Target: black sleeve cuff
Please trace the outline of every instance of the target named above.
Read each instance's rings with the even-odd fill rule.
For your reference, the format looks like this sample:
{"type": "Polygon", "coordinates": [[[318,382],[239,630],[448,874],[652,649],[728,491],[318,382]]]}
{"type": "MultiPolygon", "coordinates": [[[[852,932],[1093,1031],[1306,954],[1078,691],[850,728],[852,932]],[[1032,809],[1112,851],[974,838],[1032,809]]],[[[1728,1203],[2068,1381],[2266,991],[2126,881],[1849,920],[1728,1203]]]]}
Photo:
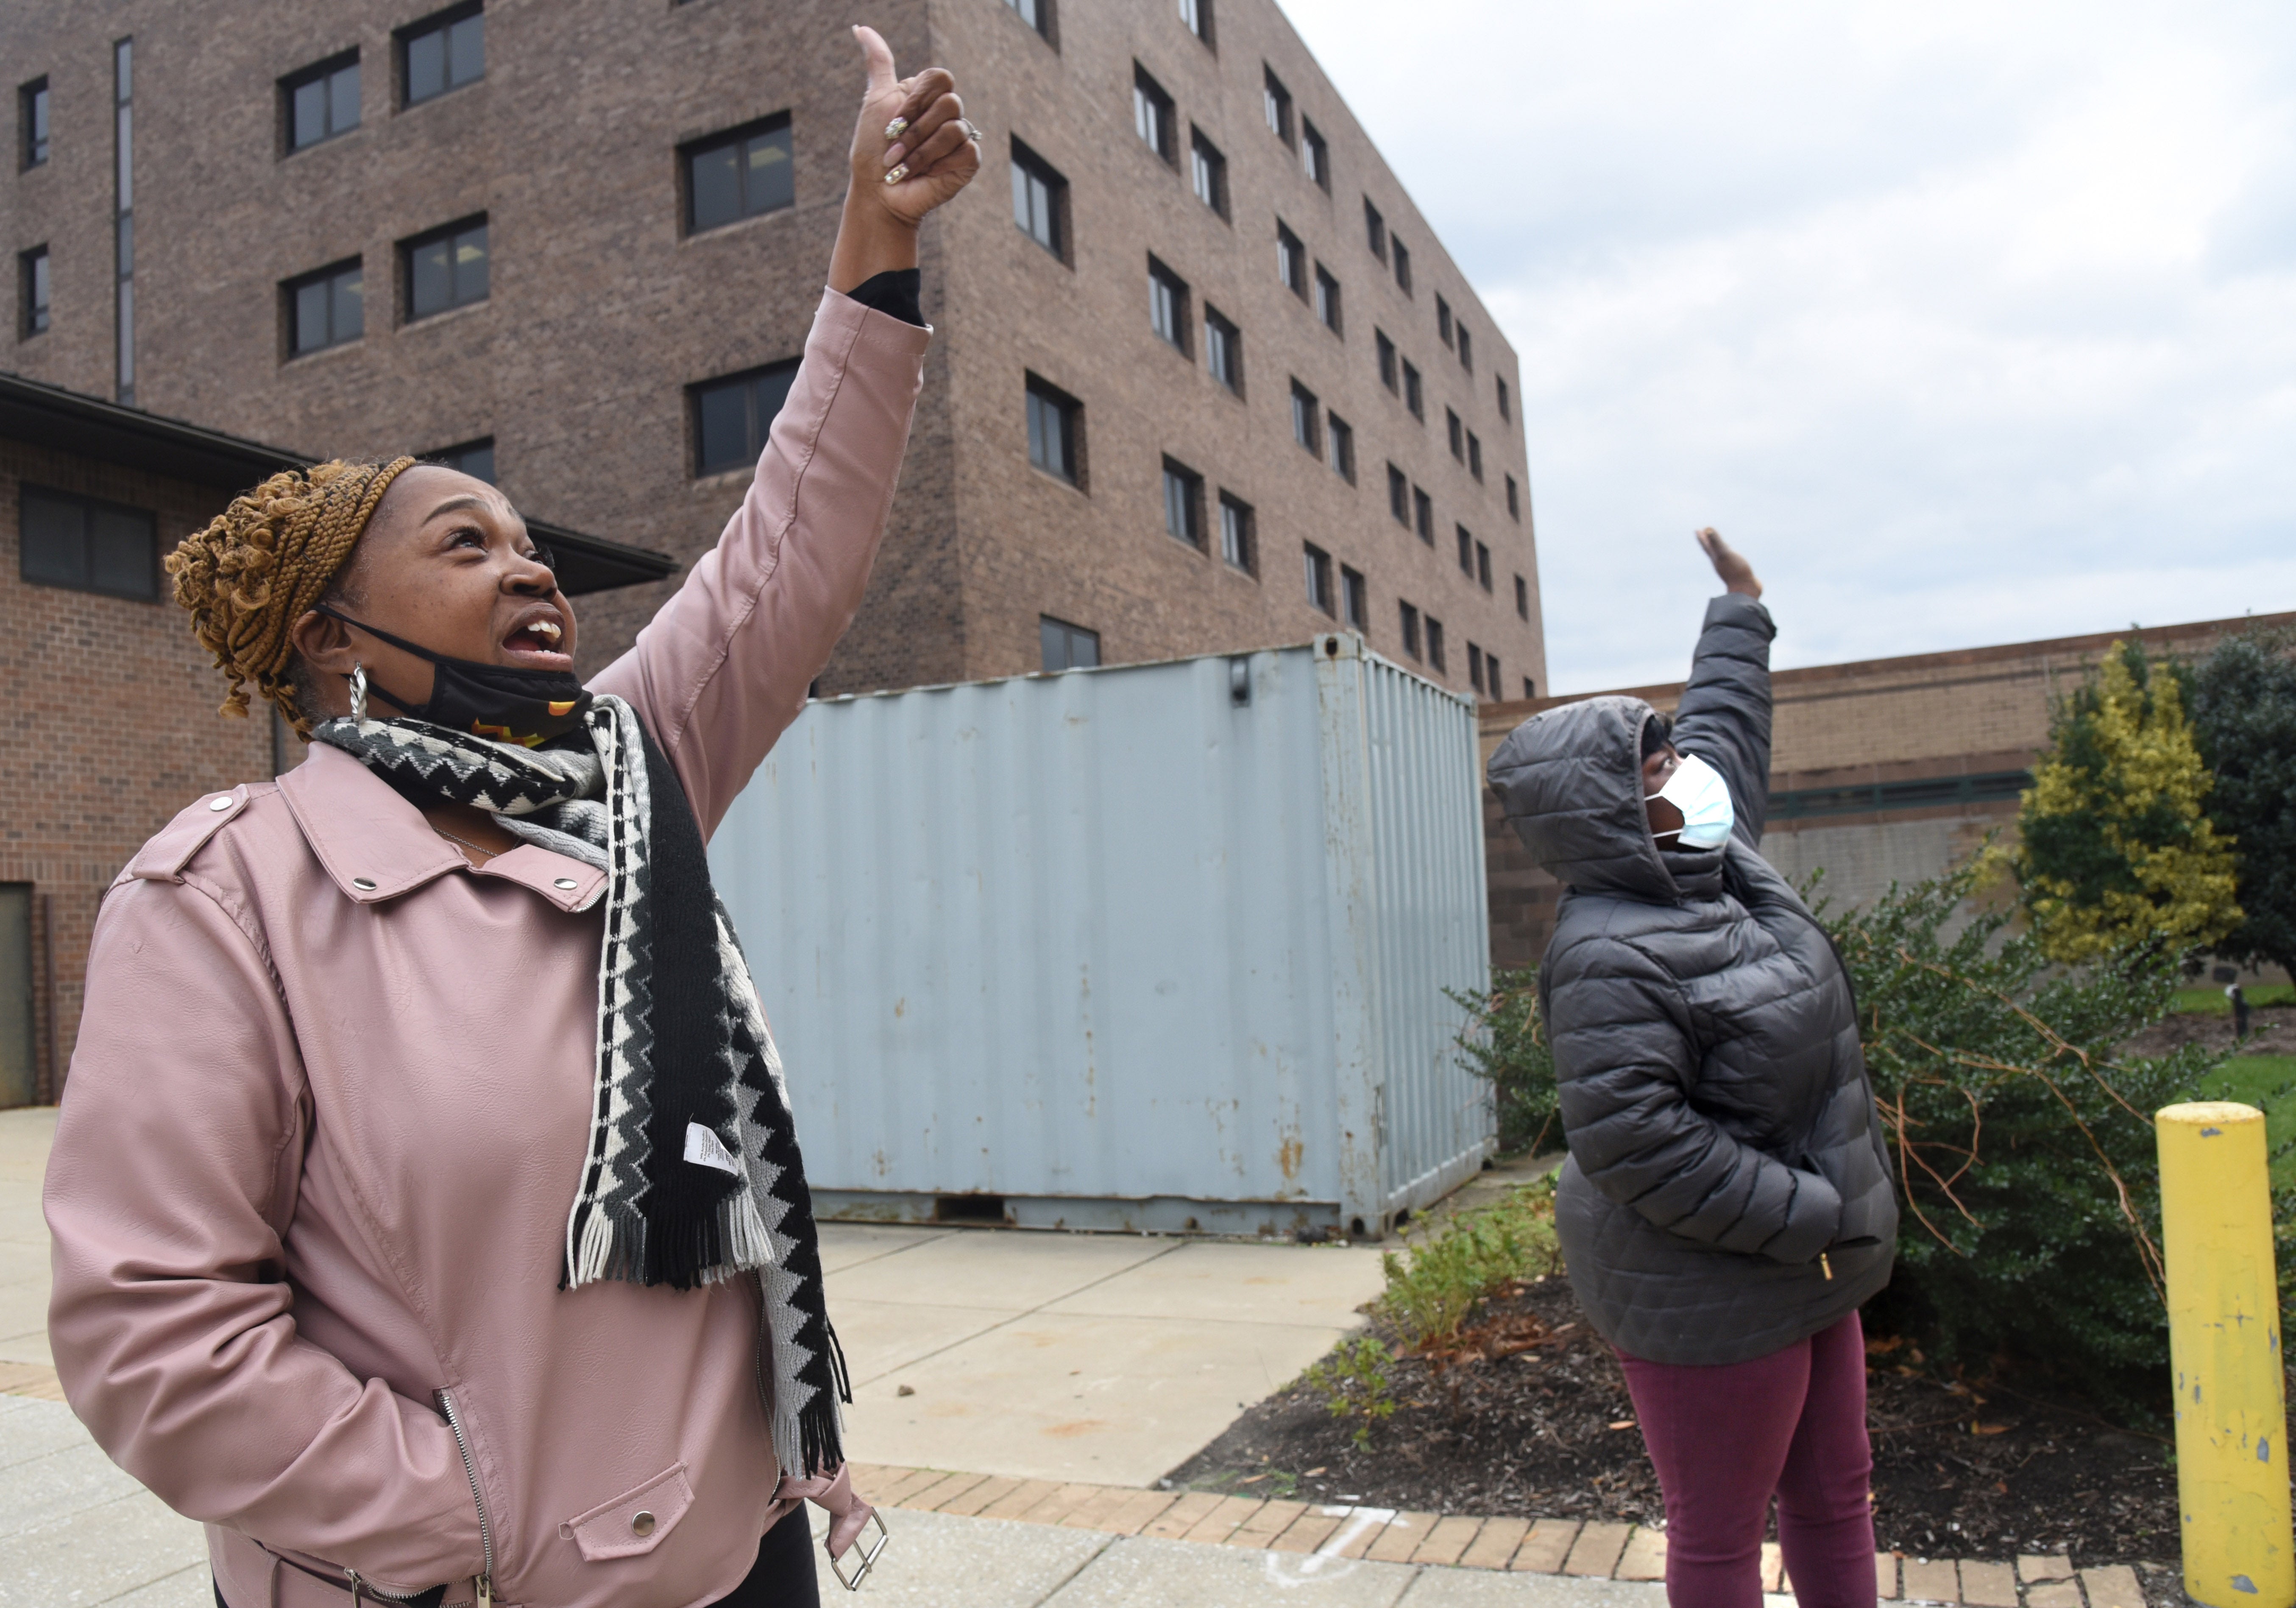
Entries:
{"type": "Polygon", "coordinates": [[[910,268],[886,271],[873,275],[849,293],[851,299],[868,308],[918,327],[925,327],[921,307],[921,269],[910,268]]]}

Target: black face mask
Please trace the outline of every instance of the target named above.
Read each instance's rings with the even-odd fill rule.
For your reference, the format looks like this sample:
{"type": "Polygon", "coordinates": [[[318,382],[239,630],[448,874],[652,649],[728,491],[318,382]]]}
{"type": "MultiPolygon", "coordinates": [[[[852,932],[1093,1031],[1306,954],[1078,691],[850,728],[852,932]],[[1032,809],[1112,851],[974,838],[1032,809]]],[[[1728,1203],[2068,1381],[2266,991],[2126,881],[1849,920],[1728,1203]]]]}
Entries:
{"type": "Polygon", "coordinates": [[[349,617],[323,603],[316,611],[366,632],[390,644],[432,663],[436,669],[431,694],[426,703],[412,704],[373,683],[373,690],[412,718],[495,741],[536,748],[577,728],[593,701],[573,672],[526,669],[444,656],[349,617]]]}

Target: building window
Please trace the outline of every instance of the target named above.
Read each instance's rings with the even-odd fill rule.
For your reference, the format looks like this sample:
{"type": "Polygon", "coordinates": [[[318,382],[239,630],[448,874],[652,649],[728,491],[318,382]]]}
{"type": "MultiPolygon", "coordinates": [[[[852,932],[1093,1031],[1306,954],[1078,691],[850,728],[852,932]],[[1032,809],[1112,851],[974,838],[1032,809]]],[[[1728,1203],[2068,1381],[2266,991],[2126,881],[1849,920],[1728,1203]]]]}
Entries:
{"type": "Polygon", "coordinates": [[[792,132],[789,114],[782,113],[740,128],[697,141],[681,148],[686,197],[686,228],[689,234],[715,228],[750,217],[794,206],[792,132]]]}
{"type": "Polygon", "coordinates": [[[1470,431],[1466,435],[1467,461],[1471,474],[1479,482],[1484,479],[1482,451],[1479,438],[1470,431]]]}
{"type": "Polygon", "coordinates": [[[438,13],[399,30],[398,35],[404,88],[402,105],[412,107],[484,77],[484,14],[478,5],[467,5],[438,13]]]}
{"type": "Polygon", "coordinates": [[[1439,294],[1435,297],[1439,337],[1447,349],[1454,345],[1454,324],[1451,311],[1447,301],[1439,294]]]}
{"type": "Polygon", "coordinates": [[[1390,338],[1375,328],[1374,332],[1378,370],[1381,381],[1384,387],[1393,392],[1398,390],[1397,349],[1390,338]]]}
{"type": "Polygon", "coordinates": [[[1497,654],[1485,652],[1485,673],[1488,694],[1492,700],[1496,701],[1504,697],[1500,663],[1497,654]]]}
{"type": "Polygon", "coordinates": [[[1151,325],[1156,335],[1185,357],[1191,355],[1188,285],[1152,256],[1149,259],[1151,325]]]}
{"type": "Polygon", "coordinates": [[[1484,669],[1482,650],[1471,641],[1467,644],[1470,683],[1478,693],[1484,692],[1484,669]]]}
{"type": "Polygon", "coordinates": [[[1342,566],[1341,570],[1342,607],[1346,622],[1358,631],[1368,633],[1368,592],[1367,582],[1364,575],[1351,568],[1342,566]]]}
{"type": "Polygon", "coordinates": [[[1513,578],[1515,606],[1519,617],[1527,621],[1529,618],[1529,590],[1526,578],[1517,574],[1513,578]]]}
{"type": "Polygon", "coordinates": [[[20,494],[20,569],[24,582],[148,602],[160,596],[160,563],[154,516],[147,511],[24,484],[20,494]]]}
{"type": "Polygon", "coordinates": [[[1503,420],[1512,422],[1511,400],[1510,389],[1505,379],[1500,376],[1495,376],[1496,391],[1497,410],[1503,420]]]}
{"type": "Polygon", "coordinates": [[[491,484],[496,484],[494,439],[488,437],[443,448],[426,455],[426,460],[491,484]]]}
{"type": "Polygon", "coordinates": [[[113,43],[115,161],[114,166],[114,249],[115,398],[124,405],[135,405],[135,357],[133,181],[133,39],[126,37],[113,43]]]}
{"type": "Polygon", "coordinates": [[[1294,378],[1291,385],[1291,409],[1292,425],[1296,443],[1311,454],[1320,456],[1319,406],[1316,397],[1294,378]]]}
{"type": "Polygon", "coordinates": [[[696,476],[705,476],[752,467],[762,453],[772,423],[787,398],[800,365],[791,360],[702,382],[691,387],[696,476]]]}
{"type": "Polygon", "coordinates": [[[1527,677],[1522,678],[1523,698],[1528,701],[1538,698],[1535,679],[1527,677]]]}
{"type": "Polygon", "coordinates": [[[1223,491],[1219,496],[1221,556],[1228,565],[1248,573],[1256,571],[1253,509],[1228,492],[1223,491]]]}
{"type": "Polygon", "coordinates": [[[1364,200],[1364,209],[1367,245],[1373,254],[1384,263],[1388,253],[1388,242],[1384,217],[1366,196],[1364,200]]]}
{"type": "Polygon", "coordinates": [[[1057,258],[1067,261],[1067,181],[1016,138],[1012,144],[1012,184],[1013,213],[1017,227],[1057,258]]]}
{"type": "Polygon", "coordinates": [[[1314,306],[1317,319],[1335,333],[1342,333],[1341,287],[1338,281],[1318,262],[1315,268],[1314,306]]]}
{"type": "Polygon", "coordinates": [[[1052,37],[1052,0],[1006,0],[1007,4],[1030,28],[1049,41],[1052,37]]]}
{"type": "Polygon", "coordinates": [[[1505,477],[1505,502],[1509,516],[1520,521],[1520,501],[1518,486],[1513,477],[1510,474],[1505,477]]]}
{"type": "Polygon", "coordinates": [[[357,52],[352,51],[307,69],[281,81],[280,88],[288,152],[299,151],[356,128],[360,123],[360,78],[357,52]]]}
{"type": "Polygon", "coordinates": [[[1420,488],[1414,486],[1412,491],[1414,512],[1414,528],[1423,542],[1431,547],[1434,544],[1434,520],[1431,496],[1420,488]]]}
{"type": "Polygon", "coordinates": [[[50,258],[48,247],[42,245],[19,254],[19,338],[29,338],[46,332],[50,326],[50,258]]]}
{"type": "Polygon", "coordinates": [[[1442,623],[1431,616],[1423,616],[1427,661],[1439,673],[1448,673],[1445,653],[1444,633],[1442,623]]]}
{"type": "Polygon", "coordinates": [[[1136,133],[1166,163],[1177,165],[1173,100],[1153,78],[1136,62],[1133,97],[1136,133]]]}
{"type": "Polygon", "coordinates": [[[1410,489],[1407,478],[1401,470],[1391,463],[1387,465],[1388,493],[1390,513],[1395,521],[1407,529],[1411,528],[1410,489]]]}
{"type": "Polygon", "coordinates": [[[1178,13],[1185,26],[1193,34],[1208,45],[1214,45],[1213,21],[1213,0],[1178,0],[1178,13]]]}
{"type": "Polygon", "coordinates": [[[1263,109],[1267,127],[1289,147],[1293,142],[1292,96],[1270,69],[1264,68],[1263,109]]]}
{"type": "Polygon", "coordinates": [[[1243,377],[1240,332],[1235,325],[1208,305],[1203,313],[1207,365],[1213,379],[1239,397],[1243,394],[1243,377]]]}
{"type": "Polygon", "coordinates": [[[1327,458],[1332,471],[1352,485],[1356,480],[1355,449],[1351,425],[1334,414],[1327,414],[1326,418],[1327,458]]]}
{"type": "Polygon", "coordinates": [[[1226,164],[1224,156],[1199,129],[1192,127],[1191,152],[1191,180],[1193,192],[1201,202],[1224,218],[1229,216],[1226,164]]]}
{"type": "Polygon", "coordinates": [[[1474,541],[1470,531],[1463,524],[1455,526],[1459,568],[1471,578],[1474,575],[1474,541]]]}
{"type": "Polygon", "coordinates": [[[1026,376],[1025,400],[1029,463],[1045,472],[1079,488],[1083,485],[1081,406],[1075,399],[1031,373],[1026,376]]]}
{"type": "Polygon", "coordinates": [[[288,282],[283,288],[289,326],[288,354],[295,357],[360,339],[364,335],[363,270],[360,259],[353,258],[288,282]]]}
{"type": "Polygon", "coordinates": [[[1332,562],[1329,554],[1312,544],[1303,544],[1305,578],[1308,599],[1311,605],[1325,614],[1336,617],[1337,611],[1332,585],[1332,562]]]}
{"type": "Polygon", "coordinates": [[[45,163],[49,159],[50,92],[47,78],[43,77],[21,85],[19,91],[20,127],[20,167],[25,170],[45,163]]]}
{"type": "Polygon", "coordinates": [[[1166,531],[1175,538],[1201,550],[1203,546],[1203,480],[1200,475],[1168,456],[1162,462],[1162,488],[1166,531]]]}
{"type": "Polygon", "coordinates": [[[1309,295],[1307,259],[1302,242],[1279,220],[1277,229],[1279,277],[1283,284],[1304,301],[1309,295]]]}
{"type": "Polygon", "coordinates": [[[1330,159],[1327,142],[1310,120],[1303,119],[1301,149],[1303,168],[1311,180],[1327,193],[1332,187],[1330,159]]]}
{"type": "Polygon", "coordinates": [[[1097,633],[1050,616],[1040,616],[1040,644],[1043,669],[1047,672],[1096,667],[1101,663],[1100,639],[1097,633]]]}
{"type": "Polygon", "coordinates": [[[1399,239],[1390,236],[1392,261],[1397,285],[1407,295],[1412,293],[1413,289],[1409,253],[1399,239]]]}
{"type": "Polygon", "coordinates": [[[412,321],[488,299],[488,239],[487,221],[482,217],[455,224],[406,242],[402,249],[406,269],[406,316],[412,321]]]}
{"type": "Polygon", "coordinates": [[[1399,602],[1398,606],[1401,637],[1406,653],[1414,660],[1422,659],[1423,650],[1420,612],[1415,606],[1406,602],[1399,602]]]}
{"type": "Polygon", "coordinates": [[[1457,340],[1457,350],[1462,367],[1472,373],[1472,351],[1470,333],[1463,321],[1456,325],[1457,340]]]}
{"type": "Polygon", "coordinates": [[[1464,462],[1464,441],[1463,423],[1456,411],[1446,408],[1447,428],[1449,449],[1455,459],[1464,462]]]}
{"type": "Polygon", "coordinates": [[[1404,383],[1404,398],[1408,411],[1415,417],[1424,421],[1424,407],[1421,376],[1414,365],[1406,360],[1402,363],[1402,373],[1404,383]]]}
{"type": "Polygon", "coordinates": [[[1493,579],[1490,550],[1487,544],[1476,542],[1476,574],[1480,587],[1487,592],[1493,591],[1493,579]]]}

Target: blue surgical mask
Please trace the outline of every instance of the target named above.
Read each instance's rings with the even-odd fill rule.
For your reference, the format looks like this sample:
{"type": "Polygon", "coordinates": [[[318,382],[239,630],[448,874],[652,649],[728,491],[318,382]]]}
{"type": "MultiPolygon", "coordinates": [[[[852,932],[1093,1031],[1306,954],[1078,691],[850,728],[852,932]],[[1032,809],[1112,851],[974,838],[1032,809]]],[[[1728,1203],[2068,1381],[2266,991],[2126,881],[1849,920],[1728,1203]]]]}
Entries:
{"type": "Polygon", "coordinates": [[[1675,837],[1683,848],[1704,849],[1718,847],[1729,837],[1734,823],[1734,808],[1726,780],[1714,768],[1694,755],[1685,755],[1659,792],[1646,796],[1646,800],[1662,799],[1677,807],[1685,822],[1677,833],[1654,833],[1656,838],[1675,837]]]}

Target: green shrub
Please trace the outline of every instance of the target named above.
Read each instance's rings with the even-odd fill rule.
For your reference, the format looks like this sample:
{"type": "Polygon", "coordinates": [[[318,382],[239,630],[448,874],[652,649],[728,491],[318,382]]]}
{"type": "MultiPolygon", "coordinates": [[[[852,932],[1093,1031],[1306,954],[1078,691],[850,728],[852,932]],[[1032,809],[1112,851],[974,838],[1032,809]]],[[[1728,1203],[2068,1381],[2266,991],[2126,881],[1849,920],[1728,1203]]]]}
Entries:
{"type": "Polygon", "coordinates": [[[1562,1141],[1553,1057],[1546,1041],[1538,993],[1536,967],[1495,972],[1489,991],[1446,991],[1453,1001],[1469,1012],[1469,1021],[1456,1040],[1465,1069],[1493,1085],[1501,1153],[1512,1154],[1562,1141]]]}
{"type": "Polygon", "coordinates": [[[1482,1301],[1519,1280],[1554,1271],[1561,1263],[1554,1229],[1551,1179],[1515,1190],[1496,1205],[1460,1214],[1403,1256],[1390,1251],[1382,1257],[1387,1284],[1374,1310],[1390,1324],[1406,1350],[1416,1350],[1455,1339],[1482,1301]]]}
{"type": "Polygon", "coordinates": [[[1370,1336],[1359,1335],[1342,1341],[1327,1358],[1306,1369],[1301,1382],[1321,1397],[1332,1416],[1361,1418],[1351,1437],[1357,1450],[1369,1450],[1372,1424],[1390,1416],[1397,1409],[1389,1367],[1390,1358],[1386,1347],[1370,1336]]]}
{"type": "Polygon", "coordinates": [[[1992,851],[1956,873],[1892,890],[1871,907],[1836,916],[1821,908],[1856,984],[1863,1042],[1904,1207],[1896,1276],[1874,1312],[1876,1325],[1912,1332],[1942,1361],[1980,1366],[2005,1350],[2042,1361],[2096,1398],[2150,1416],[2167,1406],[2167,1338],[2158,1246],[2159,1190],[2152,1115],[2161,1106],[2195,1096],[2218,1054],[2196,1046],[2159,1058],[2120,1057],[2117,1046],[2172,1008],[2182,956],[2148,940],[2069,970],[2052,965],[2031,932],[2013,931],[2010,914],[1972,902],[2000,866],[1992,851]]]}

